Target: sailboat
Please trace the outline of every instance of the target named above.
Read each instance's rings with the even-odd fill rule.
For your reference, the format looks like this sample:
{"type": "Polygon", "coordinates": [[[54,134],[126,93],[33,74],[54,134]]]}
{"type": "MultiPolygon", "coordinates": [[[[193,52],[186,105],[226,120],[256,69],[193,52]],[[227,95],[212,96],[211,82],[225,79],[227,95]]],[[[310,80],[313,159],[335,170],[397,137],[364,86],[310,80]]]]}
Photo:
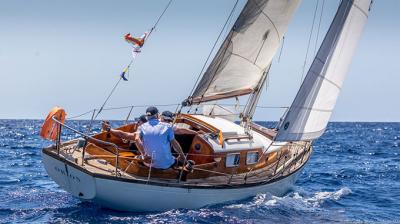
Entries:
{"type": "MultiPolygon", "coordinates": [[[[272,61],[281,44],[291,18],[300,3],[300,0],[248,0],[219,49],[188,98],[183,100],[181,108],[176,114],[174,125],[192,130],[192,134],[175,135],[188,160],[192,163],[168,169],[157,169],[145,164],[142,157],[130,149],[129,143],[105,132],[87,135],[63,123],[64,111],[57,110],[50,114],[47,119],[55,144],[42,149],[44,167],[51,178],[62,188],[81,200],[93,202],[105,207],[117,210],[141,212],[148,211],[160,211],[179,208],[194,209],[210,205],[246,199],[260,193],[268,193],[274,195],[283,195],[291,189],[311,155],[313,142],[323,134],[326,128],[358,41],[369,14],[371,0],[342,0],[332,22],[292,104],[283,115],[276,128],[267,128],[254,123],[252,119],[262,91],[268,77],[272,61]],[[247,96],[247,102],[243,110],[239,115],[240,122],[234,122],[226,116],[215,112],[217,101],[247,96]],[[66,128],[84,137],[61,142],[63,132],[66,128]],[[182,108],[194,109],[184,114],[182,108]],[[214,104],[210,110],[210,102],[214,104]]],[[[137,123],[133,122],[122,126],[117,129],[133,133],[137,128],[137,123]]]]}

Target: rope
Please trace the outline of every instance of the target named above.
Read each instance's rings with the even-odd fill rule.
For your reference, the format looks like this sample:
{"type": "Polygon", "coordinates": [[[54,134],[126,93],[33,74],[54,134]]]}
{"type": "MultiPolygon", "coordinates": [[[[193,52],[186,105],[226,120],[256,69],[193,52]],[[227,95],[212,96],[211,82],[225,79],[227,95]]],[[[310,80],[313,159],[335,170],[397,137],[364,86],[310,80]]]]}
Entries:
{"type": "Polygon", "coordinates": [[[319,0],[318,0],[316,5],[313,17],[313,20],[310,33],[308,43],[307,49],[304,62],[302,70],[302,74],[300,82],[302,82],[303,78],[304,78],[305,69],[308,57],[309,51],[310,46],[313,32],[314,28],[315,21],[318,7],[319,3],[319,0]]]}
{"type": "Polygon", "coordinates": [[[319,22],[318,27],[317,33],[316,40],[314,48],[314,55],[316,55],[316,51],[319,38],[320,28],[323,15],[324,8],[325,2],[325,0],[323,0],[322,3],[320,14],[319,22]]]}

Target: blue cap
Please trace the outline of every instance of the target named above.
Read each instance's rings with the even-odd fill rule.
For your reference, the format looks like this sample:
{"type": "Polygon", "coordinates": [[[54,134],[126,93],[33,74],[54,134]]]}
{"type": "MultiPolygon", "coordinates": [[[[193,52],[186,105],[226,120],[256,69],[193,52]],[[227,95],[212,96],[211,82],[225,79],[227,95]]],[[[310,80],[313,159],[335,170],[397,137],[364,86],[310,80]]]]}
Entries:
{"type": "Polygon", "coordinates": [[[149,116],[153,116],[157,114],[158,114],[158,109],[156,107],[152,106],[151,106],[147,108],[146,111],[146,115],[149,116]]]}
{"type": "Polygon", "coordinates": [[[138,120],[144,123],[148,122],[147,121],[147,119],[146,115],[141,115],[138,120]]]}
{"type": "Polygon", "coordinates": [[[172,112],[168,111],[163,111],[161,115],[164,120],[168,120],[172,121],[173,119],[174,114],[172,112]]]}

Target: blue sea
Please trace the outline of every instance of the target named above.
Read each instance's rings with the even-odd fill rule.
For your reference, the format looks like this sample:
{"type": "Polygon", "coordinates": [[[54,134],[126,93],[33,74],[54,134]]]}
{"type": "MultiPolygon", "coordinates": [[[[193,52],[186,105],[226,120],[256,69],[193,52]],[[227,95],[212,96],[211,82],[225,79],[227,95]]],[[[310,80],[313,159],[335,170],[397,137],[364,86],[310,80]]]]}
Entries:
{"type": "MultiPolygon", "coordinates": [[[[41,148],[51,143],[41,139],[38,135],[42,120],[0,120],[0,223],[169,223],[363,223],[400,223],[400,123],[331,123],[322,138],[315,142],[313,155],[300,176],[293,190],[283,197],[261,194],[249,199],[229,204],[216,205],[195,210],[177,209],[156,213],[132,213],[109,210],[87,202],[83,203],[58,187],[48,176],[41,161],[41,148]]],[[[69,121],[70,125],[80,128],[87,127],[88,121],[69,121]]],[[[272,125],[263,121],[263,125],[272,125]]],[[[74,137],[71,133],[68,138],[74,137]]]]}

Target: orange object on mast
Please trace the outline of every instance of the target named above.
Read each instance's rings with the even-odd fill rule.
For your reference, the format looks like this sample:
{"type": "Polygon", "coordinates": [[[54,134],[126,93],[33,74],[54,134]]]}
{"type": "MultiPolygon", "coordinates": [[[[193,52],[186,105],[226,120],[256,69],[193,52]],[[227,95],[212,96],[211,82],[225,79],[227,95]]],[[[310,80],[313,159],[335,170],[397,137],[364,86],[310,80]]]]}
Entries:
{"type": "Polygon", "coordinates": [[[126,34],[124,37],[125,40],[130,43],[134,45],[136,45],[140,47],[142,47],[143,46],[146,39],[148,35],[148,32],[145,32],[140,38],[136,38],[130,35],[130,33],[126,34]]]}
{"type": "Polygon", "coordinates": [[[41,137],[50,140],[54,140],[54,142],[57,138],[57,134],[59,131],[60,127],[52,118],[54,117],[63,124],[65,120],[66,114],[64,109],[59,107],[54,107],[49,113],[46,118],[42,126],[40,134],[41,137]]]}

